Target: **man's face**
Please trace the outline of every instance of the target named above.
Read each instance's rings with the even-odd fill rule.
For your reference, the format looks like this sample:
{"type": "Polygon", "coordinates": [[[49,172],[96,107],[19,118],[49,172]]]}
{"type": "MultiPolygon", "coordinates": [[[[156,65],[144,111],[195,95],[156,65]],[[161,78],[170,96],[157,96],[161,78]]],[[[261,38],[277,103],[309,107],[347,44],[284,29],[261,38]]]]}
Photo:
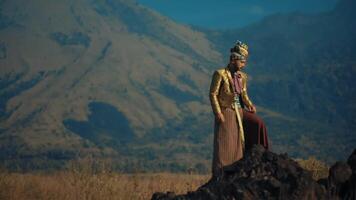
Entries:
{"type": "Polygon", "coordinates": [[[237,68],[235,69],[240,70],[244,68],[246,64],[247,61],[245,60],[234,59],[230,62],[237,68]]]}
{"type": "Polygon", "coordinates": [[[243,69],[246,65],[247,60],[240,60],[239,59],[238,64],[239,69],[243,69]]]}

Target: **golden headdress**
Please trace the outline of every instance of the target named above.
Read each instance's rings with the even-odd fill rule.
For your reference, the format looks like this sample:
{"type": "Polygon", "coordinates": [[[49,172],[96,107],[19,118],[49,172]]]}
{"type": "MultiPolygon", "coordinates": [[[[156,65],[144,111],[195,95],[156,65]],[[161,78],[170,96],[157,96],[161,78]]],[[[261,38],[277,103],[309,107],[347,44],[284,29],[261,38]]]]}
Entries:
{"type": "Polygon", "coordinates": [[[244,59],[246,59],[248,56],[248,48],[247,44],[242,43],[241,41],[237,41],[234,46],[234,47],[230,49],[231,55],[235,57],[237,53],[239,56],[237,57],[244,59]]]}

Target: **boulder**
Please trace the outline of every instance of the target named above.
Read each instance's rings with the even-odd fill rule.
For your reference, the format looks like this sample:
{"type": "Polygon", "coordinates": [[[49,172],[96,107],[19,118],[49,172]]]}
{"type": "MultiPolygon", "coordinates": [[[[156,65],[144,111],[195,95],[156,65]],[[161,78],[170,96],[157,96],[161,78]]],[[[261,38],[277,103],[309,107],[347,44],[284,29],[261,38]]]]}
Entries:
{"type": "Polygon", "coordinates": [[[250,151],[246,152],[243,158],[229,166],[225,167],[221,176],[213,178],[193,192],[181,195],[176,195],[172,192],[164,193],[154,193],[151,200],[234,200],[287,199],[294,200],[305,199],[312,200],[335,199],[355,199],[356,177],[355,171],[356,167],[356,149],[346,163],[340,162],[335,163],[330,169],[328,179],[321,180],[317,181],[313,180],[311,173],[303,168],[295,161],[289,158],[287,154],[277,154],[267,150],[260,146],[256,145],[250,151]]]}

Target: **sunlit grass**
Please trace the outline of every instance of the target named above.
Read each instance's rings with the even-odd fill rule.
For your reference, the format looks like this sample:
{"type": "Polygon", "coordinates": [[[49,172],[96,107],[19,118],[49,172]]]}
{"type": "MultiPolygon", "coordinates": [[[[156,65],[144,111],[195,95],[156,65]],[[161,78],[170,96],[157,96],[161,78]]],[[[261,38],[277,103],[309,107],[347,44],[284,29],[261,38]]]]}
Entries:
{"type": "MultiPolygon", "coordinates": [[[[78,200],[83,199],[116,199],[120,200],[151,199],[153,193],[171,191],[177,194],[182,194],[195,190],[210,179],[210,175],[186,174],[160,173],[143,173],[125,174],[103,170],[99,170],[92,165],[92,161],[86,162],[75,163],[66,171],[60,171],[52,173],[10,173],[5,170],[0,170],[0,199],[10,199],[22,200],[34,199],[39,200],[43,199],[60,200],[74,199],[78,200]]],[[[311,172],[314,179],[324,178],[328,176],[328,167],[320,161],[312,157],[306,160],[297,160],[300,165],[311,172]]]]}
{"type": "Polygon", "coordinates": [[[33,174],[3,173],[0,174],[0,199],[14,199],[18,200],[25,199],[59,199],[63,200],[70,199],[121,199],[125,200],[132,199],[150,199],[154,192],[161,192],[172,191],[178,194],[194,190],[209,179],[209,175],[168,174],[170,173],[144,174],[130,174],[108,173],[102,173],[94,174],[70,172],[59,172],[52,174],[33,174]]]}
{"type": "Polygon", "coordinates": [[[314,157],[309,157],[308,159],[304,160],[301,159],[296,161],[301,165],[301,167],[311,172],[312,176],[314,180],[318,180],[322,178],[327,178],[329,174],[329,168],[326,164],[321,161],[318,160],[314,157]]]}

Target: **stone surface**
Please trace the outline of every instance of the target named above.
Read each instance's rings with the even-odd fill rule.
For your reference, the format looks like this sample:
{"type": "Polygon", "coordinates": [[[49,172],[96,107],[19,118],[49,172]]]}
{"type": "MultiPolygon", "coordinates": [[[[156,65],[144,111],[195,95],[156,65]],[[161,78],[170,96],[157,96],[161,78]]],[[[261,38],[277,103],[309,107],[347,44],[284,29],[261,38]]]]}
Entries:
{"type": "Polygon", "coordinates": [[[355,171],[356,167],[356,149],[349,158],[347,163],[341,162],[335,163],[330,169],[328,179],[324,179],[317,181],[312,179],[311,173],[301,168],[297,162],[289,158],[287,154],[276,154],[265,149],[261,146],[256,146],[245,154],[244,158],[225,168],[222,176],[213,178],[193,192],[189,192],[183,195],[176,195],[172,192],[164,193],[156,193],[152,196],[152,200],[216,200],[231,200],[284,199],[296,200],[303,199],[315,200],[318,199],[355,199],[356,177],[355,171]]]}

